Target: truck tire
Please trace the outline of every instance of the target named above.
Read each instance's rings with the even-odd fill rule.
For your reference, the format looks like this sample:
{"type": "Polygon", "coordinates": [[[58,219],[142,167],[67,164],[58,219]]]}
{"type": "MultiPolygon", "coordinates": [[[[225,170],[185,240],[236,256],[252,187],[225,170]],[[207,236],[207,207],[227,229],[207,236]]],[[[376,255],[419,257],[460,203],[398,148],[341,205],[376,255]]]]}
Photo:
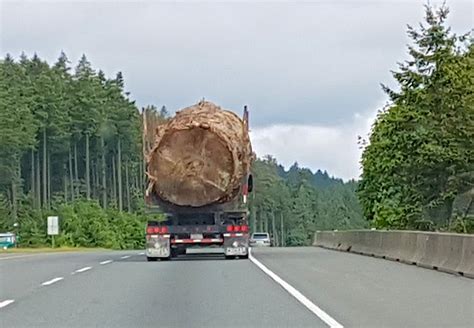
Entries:
{"type": "Polygon", "coordinates": [[[149,262],[153,262],[157,261],[158,258],[154,257],[147,257],[147,261],[149,262]]]}

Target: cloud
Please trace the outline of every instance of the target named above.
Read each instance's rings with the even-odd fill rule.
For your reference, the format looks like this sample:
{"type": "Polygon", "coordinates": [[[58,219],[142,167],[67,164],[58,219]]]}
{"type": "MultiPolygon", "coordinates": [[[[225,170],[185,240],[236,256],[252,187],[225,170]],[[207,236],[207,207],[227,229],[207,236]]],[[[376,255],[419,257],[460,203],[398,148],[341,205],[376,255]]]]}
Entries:
{"type": "MultiPolygon", "coordinates": [[[[410,1],[393,1],[315,1],[295,3],[289,2],[236,2],[230,3],[211,1],[187,3],[139,1],[123,2],[103,1],[96,2],[82,1],[2,1],[0,45],[2,55],[9,52],[17,56],[23,50],[30,54],[37,52],[42,57],[54,62],[61,50],[65,50],[75,64],[82,53],[86,53],[94,65],[111,75],[120,70],[124,73],[127,89],[140,106],[148,104],[165,105],[172,111],[190,105],[202,97],[213,100],[227,108],[240,109],[245,103],[253,109],[252,124],[259,127],[278,124],[340,125],[349,123],[354,112],[364,113],[374,100],[382,97],[378,83],[391,81],[389,70],[396,68],[396,62],[403,59],[406,49],[406,23],[415,24],[422,19],[424,0],[410,1]]],[[[450,1],[455,30],[466,31],[472,24],[468,2],[450,1]]]]}
{"type": "MultiPolygon", "coordinates": [[[[30,55],[35,52],[52,63],[63,49],[75,66],[82,53],[86,53],[93,65],[111,76],[118,71],[123,71],[127,89],[140,107],[147,104],[166,105],[171,112],[195,103],[202,97],[240,113],[244,105],[250,106],[253,145],[259,155],[272,154],[288,167],[295,161],[314,169],[327,169],[330,173],[347,179],[358,176],[360,151],[357,146],[357,134],[363,135],[369,130],[367,122],[375,116],[376,100],[385,99],[378,83],[393,84],[390,70],[397,68],[396,62],[406,59],[406,23],[415,26],[423,19],[425,0],[381,0],[247,1],[111,1],[58,1],[10,1],[0,0],[0,56],[10,53],[16,57],[23,51],[30,55]]],[[[447,0],[451,10],[448,22],[457,34],[472,29],[473,2],[468,0],[447,0]]],[[[435,5],[443,0],[432,0],[435,5]]]]}
{"type": "MultiPolygon", "coordinates": [[[[322,126],[306,124],[276,124],[261,128],[254,128],[251,132],[251,139],[254,150],[259,157],[269,154],[275,157],[285,168],[289,168],[296,160],[300,166],[309,168],[314,171],[318,169],[327,170],[329,174],[346,180],[359,178],[361,172],[359,163],[362,150],[357,146],[358,136],[366,138],[375,119],[377,110],[373,110],[368,114],[362,115],[356,112],[350,123],[338,126],[322,126]]],[[[382,104],[376,109],[382,108],[382,104]]]]}

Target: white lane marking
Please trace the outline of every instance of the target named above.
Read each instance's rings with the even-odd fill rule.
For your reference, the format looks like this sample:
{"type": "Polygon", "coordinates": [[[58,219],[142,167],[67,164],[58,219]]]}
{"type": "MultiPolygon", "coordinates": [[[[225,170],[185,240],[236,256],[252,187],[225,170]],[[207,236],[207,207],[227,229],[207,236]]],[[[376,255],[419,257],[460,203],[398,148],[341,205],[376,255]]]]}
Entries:
{"type": "Polygon", "coordinates": [[[0,260],[4,260],[13,259],[19,258],[30,257],[40,255],[42,254],[32,254],[30,255],[26,255],[12,256],[4,257],[0,257],[0,260]]]}
{"type": "Polygon", "coordinates": [[[130,257],[130,255],[124,255],[126,256],[122,256],[121,259],[126,259],[130,257]]]}
{"type": "Polygon", "coordinates": [[[50,280],[42,283],[41,285],[46,286],[47,286],[62,280],[65,278],[61,277],[57,277],[55,278],[50,280]]]}
{"type": "Polygon", "coordinates": [[[254,257],[253,257],[251,253],[251,249],[249,247],[249,259],[266,274],[272,278],[276,282],[281,286],[290,294],[294,297],[302,304],[323,321],[331,328],[343,328],[343,325],[342,325],[316,305],[301,293],[269,269],[254,257]]]}
{"type": "Polygon", "coordinates": [[[1,302],[0,303],[0,308],[6,307],[8,305],[16,301],[12,300],[6,300],[1,302]]]}
{"type": "Polygon", "coordinates": [[[89,270],[93,268],[91,267],[85,267],[77,270],[75,270],[75,273],[81,273],[89,270]]]}
{"type": "Polygon", "coordinates": [[[103,265],[113,262],[112,260],[107,260],[100,262],[101,265],[103,265]]]}
{"type": "Polygon", "coordinates": [[[145,255],[145,252],[141,252],[139,253],[137,254],[139,255],[145,255]]]}

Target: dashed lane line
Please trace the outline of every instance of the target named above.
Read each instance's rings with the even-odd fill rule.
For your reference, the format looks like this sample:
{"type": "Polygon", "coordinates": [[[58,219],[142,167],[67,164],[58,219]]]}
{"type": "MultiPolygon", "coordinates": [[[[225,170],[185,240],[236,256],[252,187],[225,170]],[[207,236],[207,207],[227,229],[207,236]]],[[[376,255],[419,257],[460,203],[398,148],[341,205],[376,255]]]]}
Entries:
{"type": "Polygon", "coordinates": [[[43,286],[47,286],[55,283],[64,279],[63,277],[57,277],[55,278],[50,280],[42,283],[41,285],[43,286]]]}
{"type": "Polygon", "coordinates": [[[14,300],[7,300],[0,302],[0,308],[3,308],[15,302],[14,300]]]}
{"type": "Polygon", "coordinates": [[[91,267],[85,267],[74,271],[74,273],[81,273],[89,270],[93,268],[91,267]]]}
{"type": "Polygon", "coordinates": [[[99,263],[102,265],[108,264],[114,261],[112,260],[106,260],[99,263]]]}

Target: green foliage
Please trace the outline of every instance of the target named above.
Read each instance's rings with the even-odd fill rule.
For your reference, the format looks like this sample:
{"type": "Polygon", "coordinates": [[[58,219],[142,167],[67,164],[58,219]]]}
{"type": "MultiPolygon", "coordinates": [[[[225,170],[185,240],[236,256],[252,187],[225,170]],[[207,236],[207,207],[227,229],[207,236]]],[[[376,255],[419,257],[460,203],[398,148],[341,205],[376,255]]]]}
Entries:
{"type": "Polygon", "coordinates": [[[357,185],[353,180],[345,183],[341,179],[330,178],[327,172],[318,171],[313,174],[309,169],[299,168],[296,163],[287,172],[279,165],[274,158],[268,156],[263,159],[256,160],[252,169],[254,177],[254,191],[250,198],[251,224],[252,231],[267,231],[272,235],[275,243],[280,246],[294,246],[311,244],[315,230],[323,230],[365,228],[367,224],[362,215],[362,211],[357,200],[355,192],[357,185]]]}
{"type": "MultiPolygon", "coordinates": [[[[10,231],[18,229],[24,246],[40,246],[48,243],[45,221],[48,214],[59,215],[62,220],[63,230],[57,240],[57,245],[121,248],[135,248],[143,243],[143,217],[132,213],[140,213],[143,209],[144,174],[141,141],[141,122],[138,109],[125,91],[123,77],[120,72],[112,78],[108,78],[100,71],[96,72],[84,54],[72,73],[70,62],[62,52],[55,64],[50,65],[35,54],[30,59],[23,53],[17,62],[8,54],[0,63],[0,172],[0,231],[10,231]],[[19,228],[14,228],[14,223],[19,223],[19,228]],[[117,209],[117,204],[126,205],[117,209]],[[83,199],[92,199],[88,203],[83,199]],[[128,213],[122,213],[123,207],[128,213]]],[[[160,115],[159,111],[155,108],[156,115],[160,115]]]]}
{"type": "MultiPolygon", "coordinates": [[[[139,111],[123,89],[123,78],[121,73],[109,80],[102,72],[96,73],[86,56],[82,56],[73,75],[66,54],[62,53],[55,64],[50,65],[35,54],[31,59],[23,53],[17,63],[9,54],[0,63],[0,166],[2,174],[0,178],[0,191],[8,201],[12,210],[9,216],[15,216],[21,194],[32,193],[34,207],[48,209],[55,197],[63,197],[66,202],[72,199],[91,195],[95,199],[106,199],[100,205],[107,207],[117,203],[117,184],[125,178],[117,175],[119,170],[129,172],[131,183],[123,189],[130,188],[130,192],[123,191],[123,195],[132,195],[131,189],[141,194],[143,182],[140,122],[139,111]],[[117,142],[120,138],[123,161],[117,165],[117,142]],[[108,197],[99,197],[104,194],[108,197]]],[[[136,207],[126,209],[132,211],[141,206],[130,199],[130,203],[136,207]]]]}
{"type": "Polygon", "coordinates": [[[82,247],[99,247],[115,249],[136,249],[144,247],[146,222],[148,218],[142,215],[120,212],[114,209],[103,210],[96,201],[79,200],[73,203],[53,205],[52,210],[48,213],[43,213],[26,206],[20,220],[18,232],[22,247],[36,247],[47,246],[51,244],[51,239],[46,233],[46,219],[48,215],[57,215],[60,220],[60,234],[55,239],[55,246],[82,247]]]}
{"type": "Polygon", "coordinates": [[[409,26],[408,33],[414,44],[408,48],[411,59],[400,65],[399,71],[392,73],[399,85],[399,91],[382,86],[393,102],[378,115],[362,157],[363,174],[359,186],[358,195],[366,217],[378,228],[417,229],[429,230],[436,229],[459,229],[453,226],[453,205],[456,197],[472,189],[474,185],[474,132],[474,47],[470,38],[453,35],[445,23],[449,9],[443,6],[438,11],[426,6],[426,25],[420,25],[419,31],[409,26]]]}
{"type": "MultiPolygon", "coordinates": [[[[144,225],[146,218],[138,213],[143,212],[144,180],[142,150],[150,146],[154,139],[153,131],[144,138],[146,145],[142,145],[141,121],[138,109],[125,91],[123,75],[119,72],[112,78],[107,78],[102,71],[95,69],[84,54],[72,73],[68,57],[62,52],[55,64],[51,65],[34,55],[31,59],[22,54],[18,63],[9,56],[0,61],[0,196],[0,229],[19,232],[22,246],[36,247],[49,245],[51,240],[46,234],[46,219],[48,215],[56,215],[60,217],[61,231],[55,240],[57,246],[84,247],[101,247],[121,249],[142,247],[144,242],[144,225]]],[[[270,231],[278,245],[308,245],[316,229],[345,229],[363,227],[365,223],[355,197],[355,182],[344,183],[340,180],[331,178],[326,172],[317,171],[314,175],[309,169],[300,168],[296,164],[287,172],[271,156],[254,163],[255,198],[251,196],[252,230],[270,231]]],[[[166,107],[147,106],[144,110],[151,121],[161,122],[170,117],[166,107]]]]}

